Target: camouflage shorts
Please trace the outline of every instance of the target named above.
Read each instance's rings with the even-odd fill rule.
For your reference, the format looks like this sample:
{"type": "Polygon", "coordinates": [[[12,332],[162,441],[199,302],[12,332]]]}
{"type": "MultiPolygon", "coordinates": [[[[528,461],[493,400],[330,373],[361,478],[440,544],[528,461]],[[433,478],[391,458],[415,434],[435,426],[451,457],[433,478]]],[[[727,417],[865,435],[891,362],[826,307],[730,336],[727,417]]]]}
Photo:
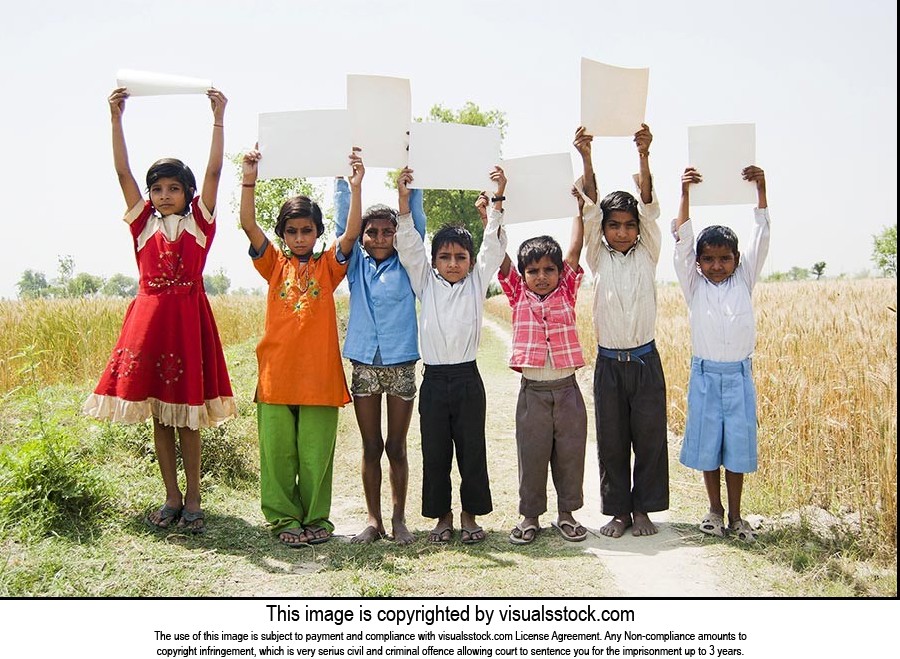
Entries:
{"type": "Polygon", "coordinates": [[[413,400],[416,395],[415,363],[386,366],[376,366],[353,362],[351,393],[355,396],[364,396],[381,394],[385,393],[406,400],[413,400]]]}

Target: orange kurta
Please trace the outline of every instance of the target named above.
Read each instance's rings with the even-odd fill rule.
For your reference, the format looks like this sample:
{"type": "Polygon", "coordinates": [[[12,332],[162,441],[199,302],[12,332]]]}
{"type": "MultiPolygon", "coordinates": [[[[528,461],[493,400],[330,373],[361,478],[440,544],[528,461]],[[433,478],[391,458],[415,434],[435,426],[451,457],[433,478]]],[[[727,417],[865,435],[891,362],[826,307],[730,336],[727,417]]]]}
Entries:
{"type": "Polygon", "coordinates": [[[267,243],[261,256],[253,260],[255,268],[268,282],[267,310],[264,335],[257,347],[259,373],[256,401],[270,404],[324,406],[340,407],[351,401],[341,359],[333,294],[346,273],[346,264],[337,263],[334,243],[318,258],[313,257],[305,264],[295,257],[287,258],[276,247],[267,243]]]}

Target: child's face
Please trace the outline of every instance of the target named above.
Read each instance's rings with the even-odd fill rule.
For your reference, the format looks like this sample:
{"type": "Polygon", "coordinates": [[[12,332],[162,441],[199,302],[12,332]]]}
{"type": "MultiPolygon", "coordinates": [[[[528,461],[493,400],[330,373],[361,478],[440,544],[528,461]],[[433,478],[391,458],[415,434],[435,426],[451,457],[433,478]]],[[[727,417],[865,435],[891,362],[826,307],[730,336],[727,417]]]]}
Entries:
{"type": "Polygon", "coordinates": [[[388,258],[393,255],[395,251],[394,244],[394,237],[396,233],[396,228],[393,222],[388,219],[374,219],[368,222],[362,238],[362,245],[365,250],[375,261],[380,262],[388,258]]]}
{"type": "Polygon", "coordinates": [[[622,253],[626,253],[634,246],[637,241],[639,233],[639,225],[637,220],[627,211],[615,210],[610,212],[609,217],[605,221],[603,232],[607,242],[613,249],[622,253]]]}
{"type": "Polygon", "coordinates": [[[184,211],[187,205],[186,192],[181,182],[174,178],[166,177],[157,179],[152,185],[149,190],[150,198],[153,207],[163,215],[169,215],[181,213],[184,211]]]}
{"type": "Polygon", "coordinates": [[[739,262],[739,254],[732,251],[730,247],[724,245],[720,246],[705,245],[697,258],[697,263],[703,276],[712,282],[718,284],[725,280],[733,274],[739,262]]]}
{"type": "Polygon", "coordinates": [[[534,293],[541,296],[546,296],[558,287],[560,274],[558,267],[549,257],[545,255],[538,260],[528,263],[524,269],[524,281],[527,288],[534,293]]]}
{"type": "Polygon", "coordinates": [[[306,257],[311,254],[317,239],[317,230],[314,221],[310,218],[293,218],[287,220],[285,224],[283,240],[292,253],[299,257],[306,257]]]}
{"type": "Polygon", "coordinates": [[[439,247],[434,259],[433,266],[444,279],[453,285],[465,278],[470,272],[472,265],[471,257],[467,249],[455,243],[446,243],[439,247]]]}

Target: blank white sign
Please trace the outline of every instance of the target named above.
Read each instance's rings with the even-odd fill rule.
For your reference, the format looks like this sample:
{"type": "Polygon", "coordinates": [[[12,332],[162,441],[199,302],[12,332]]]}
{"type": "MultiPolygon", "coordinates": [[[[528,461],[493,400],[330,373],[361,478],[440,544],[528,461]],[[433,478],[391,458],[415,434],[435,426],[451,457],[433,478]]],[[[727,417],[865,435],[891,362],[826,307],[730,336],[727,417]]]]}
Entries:
{"type": "Polygon", "coordinates": [[[259,176],[264,179],[277,178],[345,176],[350,174],[349,157],[352,147],[350,116],[348,110],[308,110],[300,111],[259,113],[258,144],[262,157],[259,163],[259,176]]]}
{"type": "Polygon", "coordinates": [[[409,166],[413,171],[413,188],[436,189],[493,190],[493,184],[489,176],[494,166],[500,164],[500,133],[499,128],[439,123],[412,123],[410,127],[409,166]]]}
{"type": "Polygon", "coordinates": [[[747,166],[755,164],[755,124],[724,124],[688,127],[689,164],[703,176],[703,182],[690,186],[690,202],[692,206],[709,205],[753,204],[757,202],[756,184],[742,179],[742,170],[747,166]]]}
{"type": "Polygon", "coordinates": [[[633,136],[640,128],[645,118],[649,76],[649,68],[627,68],[617,67],[582,58],[581,63],[581,124],[586,127],[589,133],[596,136],[633,136]]]}
{"type": "Polygon", "coordinates": [[[512,223],[573,217],[577,214],[577,203],[570,192],[573,185],[573,173],[570,154],[565,153],[539,155],[505,160],[501,163],[508,180],[505,193],[504,210],[504,223],[512,223]]]}
{"type": "Polygon", "coordinates": [[[365,164],[370,167],[402,168],[407,164],[408,131],[411,118],[411,102],[410,85],[408,79],[379,76],[347,75],[347,103],[351,118],[352,136],[353,145],[362,148],[362,154],[365,164]]]}
{"type": "Polygon", "coordinates": [[[165,95],[178,94],[205,94],[212,86],[212,80],[128,69],[121,69],[116,73],[117,87],[126,87],[131,96],[165,95]]]}

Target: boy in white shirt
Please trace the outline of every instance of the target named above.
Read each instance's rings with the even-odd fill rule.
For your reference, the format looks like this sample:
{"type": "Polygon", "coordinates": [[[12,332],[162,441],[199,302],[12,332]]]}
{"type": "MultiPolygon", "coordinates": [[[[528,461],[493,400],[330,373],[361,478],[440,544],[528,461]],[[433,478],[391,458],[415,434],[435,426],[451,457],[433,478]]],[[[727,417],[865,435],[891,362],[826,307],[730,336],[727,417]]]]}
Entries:
{"type": "Polygon", "coordinates": [[[502,168],[495,167],[490,176],[497,186],[480,250],[476,260],[471,233],[462,227],[444,226],[433,236],[430,255],[412,221],[409,200],[412,171],[404,168],[398,179],[399,207],[398,229],[395,238],[396,250],[421,306],[419,318],[420,347],[425,369],[419,396],[419,406],[423,464],[422,515],[438,519],[428,538],[429,542],[440,544],[449,542],[454,532],[450,475],[455,447],[460,475],[461,541],[468,545],[484,541],[487,533],[476,523],[476,516],[491,513],[492,505],[487,469],[485,433],[486,395],[475,360],[481,334],[484,302],[490,281],[506,254],[507,239],[502,227],[502,204],[506,181],[502,168]]]}
{"type": "Polygon", "coordinates": [[[739,251],[737,237],[729,227],[709,226],[700,233],[695,250],[692,224],[689,218],[689,187],[702,180],[701,174],[689,166],[682,175],[682,193],[678,216],[673,225],[676,240],[674,261],[676,272],[688,305],[692,340],[692,361],[689,385],[686,428],[680,459],[685,466],[702,471],[711,508],[699,525],[703,533],[723,538],[726,532],[720,482],[720,467],[724,465],[728,504],[729,530],[743,542],[754,542],[753,528],[740,515],[744,474],[757,470],[757,434],[756,395],[752,376],[751,357],[755,344],[755,326],[751,295],[768,251],[769,223],[764,172],[759,167],[749,166],[742,170],[742,179],[756,183],[758,199],[752,244],[742,255],[739,251]]]}

